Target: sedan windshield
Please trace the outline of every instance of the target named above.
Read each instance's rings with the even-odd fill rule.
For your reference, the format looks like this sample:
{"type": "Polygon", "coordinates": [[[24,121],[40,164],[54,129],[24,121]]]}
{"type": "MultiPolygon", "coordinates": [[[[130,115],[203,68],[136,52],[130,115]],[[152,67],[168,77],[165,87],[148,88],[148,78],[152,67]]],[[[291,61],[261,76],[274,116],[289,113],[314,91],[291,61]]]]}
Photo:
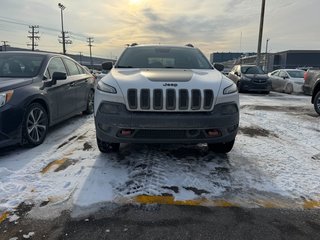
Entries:
{"type": "Polygon", "coordinates": [[[241,69],[241,73],[246,74],[265,74],[261,68],[257,66],[242,66],[241,69]]]}
{"type": "Polygon", "coordinates": [[[287,72],[291,78],[304,78],[304,71],[296,70],[289,70],[291,71],[287,71],[287,72]]]}
{"type": "Polygon", "coordinates": [[[209,62],[206,58],[199,50],[194,48],[178,47],[172,47],[158,46],[154,47],[148,46],[143,47],[137,47],[127,48],[122,55],[119,60],[115,67],[118,68],[164,68],[187,69],[213,69],[212,65],[209,62]]]}
{"type": "Polygon", "coordinates": [[[24,54],[20,54],[4,53],[0,55],[0,77],[19,78],[30,77],[34,77],[39,74],[40,68],[44,59],[44,56],[40,55],[24,54]]]}

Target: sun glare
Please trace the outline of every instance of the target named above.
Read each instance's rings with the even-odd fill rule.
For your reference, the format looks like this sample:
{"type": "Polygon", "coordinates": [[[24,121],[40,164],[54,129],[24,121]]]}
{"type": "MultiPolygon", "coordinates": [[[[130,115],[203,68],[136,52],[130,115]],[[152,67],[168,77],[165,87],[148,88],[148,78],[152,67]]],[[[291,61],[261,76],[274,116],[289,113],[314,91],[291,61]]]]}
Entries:
{"type": "Polygon", "coordinates": [[[141,4],[142,0],[129,0],[129,3],[133,5],[136,5],[141,4]]]}

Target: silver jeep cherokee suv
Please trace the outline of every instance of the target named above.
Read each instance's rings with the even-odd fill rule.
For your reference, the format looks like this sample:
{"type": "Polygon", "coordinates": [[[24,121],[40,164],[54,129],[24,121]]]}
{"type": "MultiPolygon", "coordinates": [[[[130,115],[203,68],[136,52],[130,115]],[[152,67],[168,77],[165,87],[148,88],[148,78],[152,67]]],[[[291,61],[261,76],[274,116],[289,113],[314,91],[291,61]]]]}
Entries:
{"type": "Polygon", "coordinates": [[[223,66],[216,63],[214,68],[200,50],[190,46],[142,45],[134,45],[126,48],[114,66],[110,63],[104,63],[103,68],[111,71],[99,81],[95,93],[95,122],[97,142],[100,152],[118,151],[120,143],[207,143],[210,150],[225,153],[232,149],[239,126],[239,97],[236,85],[221,73],[223,66]]]}

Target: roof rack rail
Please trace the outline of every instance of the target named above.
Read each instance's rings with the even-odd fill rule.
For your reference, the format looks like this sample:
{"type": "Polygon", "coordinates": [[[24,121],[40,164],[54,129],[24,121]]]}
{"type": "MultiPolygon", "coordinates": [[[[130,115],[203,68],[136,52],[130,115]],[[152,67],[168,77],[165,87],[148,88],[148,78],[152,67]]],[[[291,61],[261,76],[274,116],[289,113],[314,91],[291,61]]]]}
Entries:
{"type": "Polygon", "coordinates": [[[129,46],[133,47],[131,46],[137,46],[139,44],[137,43],[133,43],[129,46]]]}

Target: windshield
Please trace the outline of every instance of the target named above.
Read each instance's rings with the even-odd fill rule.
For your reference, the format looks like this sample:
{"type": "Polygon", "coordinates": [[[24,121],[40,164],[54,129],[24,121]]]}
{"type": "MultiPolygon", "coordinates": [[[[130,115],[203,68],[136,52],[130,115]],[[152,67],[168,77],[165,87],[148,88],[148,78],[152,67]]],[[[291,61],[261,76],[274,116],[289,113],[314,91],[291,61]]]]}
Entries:
{"type": "Polygon", "coordinates": [[[241,73],[246,74],[265,74],[262,69],[257,66],[242,66],[241,69],[241,73]]]}
{"type": "Polygon", "coordinates": [[[0,54],[0,77],[10,77],[14,78],[19,77],[19,78],[24,77],[34,77],[39,74],[40,68],[44,59],[44,56],[40,55],[24,54],[15,54],[9,53],[11,54],[0,54]]]}
{"type": "Polygon", "coordinates": [[[118,68],[165,68],[188,69],[211,69],[213,68],[206,58],[198,49],[181,47],[161,47],[147,46],[145,47],[139,47],[127,48],[122,55],[119,60],[115,67],[118,68]]]}
{"type": "Polygon", "coordinates": [[[289,70],[291,71],[287,71],[288,75],[292,78],[304,78],[304,71],[296,70],[289,70]]]}

